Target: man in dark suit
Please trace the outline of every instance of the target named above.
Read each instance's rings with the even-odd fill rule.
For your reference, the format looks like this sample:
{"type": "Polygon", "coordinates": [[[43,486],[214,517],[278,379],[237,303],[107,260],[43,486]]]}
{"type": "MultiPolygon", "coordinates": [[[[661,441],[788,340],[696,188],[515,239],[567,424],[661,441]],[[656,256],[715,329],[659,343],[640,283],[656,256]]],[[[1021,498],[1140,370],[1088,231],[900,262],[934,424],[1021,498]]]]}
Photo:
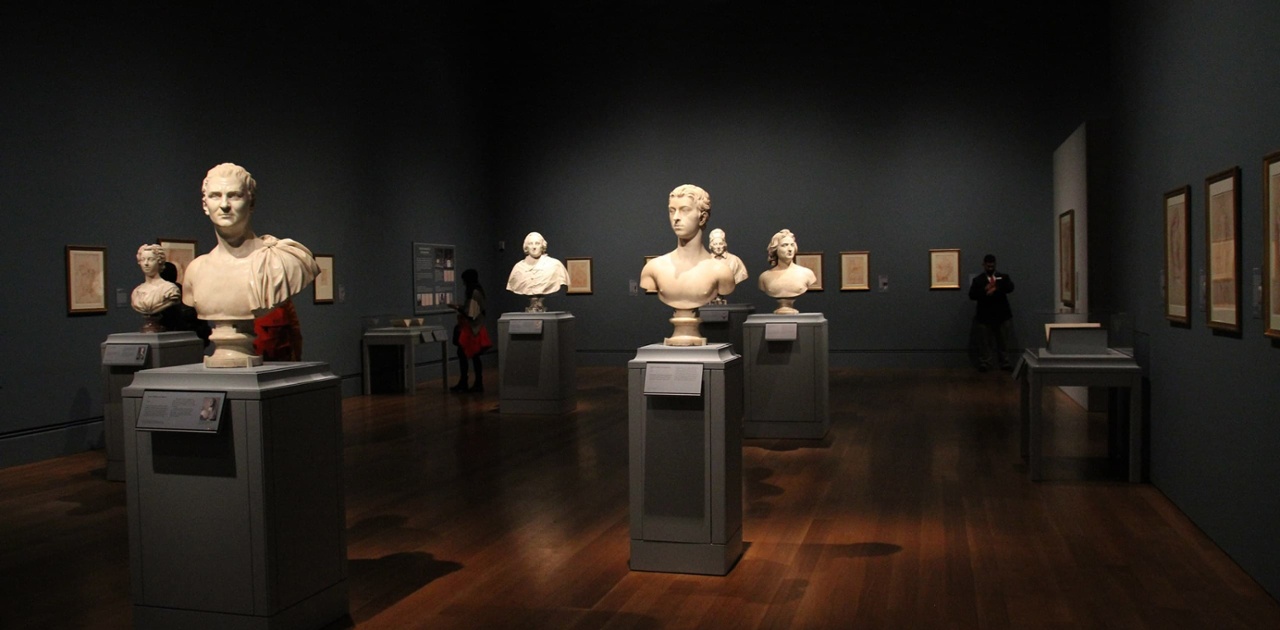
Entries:
{"type": "Polygon", "coordinates": [[[984,273],[977,276],[972,281],[969,291],[969,298],[977,302],[975,320],[979,326],[981,343],[979,358],[979,370],[988,371],[994,364],[998,364],[1003,371],[1011,369],[1006,350],[1006,341],[1010,338],[1009,331],[1012,312],[1006,295],[1014,291],[1014,284],[1008,275],[996,271],[996,256],[987,253],[983,262],[984,273]]]}

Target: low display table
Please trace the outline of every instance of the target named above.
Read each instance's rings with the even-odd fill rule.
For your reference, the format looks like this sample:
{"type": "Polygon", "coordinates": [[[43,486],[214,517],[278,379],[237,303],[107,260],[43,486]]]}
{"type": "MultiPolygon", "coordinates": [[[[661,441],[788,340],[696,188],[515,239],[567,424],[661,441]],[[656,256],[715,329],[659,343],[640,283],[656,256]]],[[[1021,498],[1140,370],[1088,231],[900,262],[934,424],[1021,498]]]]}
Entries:
{"type": "Polygon", "coordinates": [[[127,473],[127,503],[133,623],[138,628],[208,628],[231,629],[320,628],[348,614],[340,381],[324,362],[269,363],[257,367],[212,369],[199,365],[143,370],[123,392],[127,473]]]}
{"type": "Polygon", "coordinates": [[[557,311],[553,312],[512,312],[502,314],[498,320],[499,370],[499,412],[506,414],[561,414],[576,410],[576,361],[575,318],[570,312],[557,311]]]}
{"type": "MultiPolygon", "coordinates": [[[[1026,349],[1015,368],[1014,376],[1021,380],[1021,449],[1023,458],[1027,459],[1030,478],[1034,481],[1043,480],[1043,436],[1042,389],[1046,386],[1089,386],[1110,387],[1114,393],[1123,393],[1128,399],[1127,425],[1128,481],[1135,483],[1142,482],[1142,371],[1131,355],[1114,349],[1108,349],[1105,353],[1076,355],[1052,354],[1043,349],[1026,349]]],[[[1124,440],[1121,421],[1116,413],[1109,413],[1109,450],[1113,457],[1119,453],[1118,444],[1124,440]]]]}
{"type": "Polygon", "coordinates": [[[742,414],[743,362],[726,343],[679,348],[657,344],[641,347],[628,365],[630,548],[631,570],[713,575],[726,575],[742,555],[742,414]]]}
{"type": "Polygon", "coordinates": [[[368,395],[373,393],[375,381],[395,384],[386,388],[395,393],[416,393],[416,349],[425,343],[439,343],[441,360],[442,388],[448,390],[448,353],[449,333],[441,326],[420,326],[371,328],[365,331],[362,338],[363,394],[368,395]],[[385,378],[388,373],[396,378],[385,378]],[[375,371],[379,373],[378,377],[374,376],[375,371]]]}
{"type": "Polygon", "coordinates": [[[746,390],[746,412],[743,436],[751,438],[823,439],[829,430],[829,389],[828,322],[821,313],[799,313],[795,314],[762,314],[749,316],[744,323],[746,390]]]}
{"type": "Polygon", "coordinates": [[[100,347],[102,372],[105,386],[104,401],[104,437],[106,456],[106,479],[112,481],[125,481],[124,432],[121,405],[121,390],[130,384],[136,372],[146,369],[201,363],[204,355],[202,341],[191,330],[154,333],[118,333],[109,335],[100,347]]]}
{"type": "Polygon", "coordinates": [[[697,309],[701,320],[700,331],[706,338],[708,343],[727,343],[731,344],[735,353],[744,353],[743,325],[748,317],[755,312],[755,306],[748,304],[728,304],[718,305],[710,304],[697,309]]]}

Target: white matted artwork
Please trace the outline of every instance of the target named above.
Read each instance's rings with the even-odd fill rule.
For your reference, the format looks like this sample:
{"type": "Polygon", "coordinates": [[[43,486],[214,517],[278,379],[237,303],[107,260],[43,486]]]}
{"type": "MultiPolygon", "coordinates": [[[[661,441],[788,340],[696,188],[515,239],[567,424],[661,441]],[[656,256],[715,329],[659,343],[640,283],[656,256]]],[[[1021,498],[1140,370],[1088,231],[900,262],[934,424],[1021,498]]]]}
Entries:
{"type": "Polygon", "coordinates": [[[579,257],[577,258],[568,258],[564,260],[569,279],[567,294],[589,294],[593,293],[592,261],[591,257],[579,257]]]}
{"type": "Polygon", "coordinates": [[[869,291],[869,251],[852,251],[850,252],[841,252],[840,256],[841,264],[841,291],[869,291]]]}
{"type": "Polygon", "coordinates": [[[816,282],[807,287],[809,292],[820,291],[824,291],[823,278],[823,252],[809,252],[807,253],[797,253],[795,259],[795,263],[800,266],[810,269],[814,274],[816,278],[816,282]]]}
{"type": "Polygon", "coordinates": [[[314,258],[320,270],[313,283],[315,304],[332,304],[334,300],[335,279],[334,274],[334,255],[316,254],[314,258]]]}
{"type": "Polygon", "coordinates": [[[931,249],[929,253],[930,289],[960,289],[959,277],[960,263],[960,249],[931,249]]]}
{"type": "Polygon", "coordinates": [[[69,314],[101,314],[107,312],[106,295],[106,248],[93,246],[65,246],[66,266],[67,308],[69,314]]]}
{"type": "Polygon", "coordinates": [[[177,270],[177,276],[175,282],[180,285],[183,283],[186,268],[197,255],[197,241],[192,239],[180,239],[160,237],[156,241],[165,251],[166,261],[174,264],[177,270]]]}

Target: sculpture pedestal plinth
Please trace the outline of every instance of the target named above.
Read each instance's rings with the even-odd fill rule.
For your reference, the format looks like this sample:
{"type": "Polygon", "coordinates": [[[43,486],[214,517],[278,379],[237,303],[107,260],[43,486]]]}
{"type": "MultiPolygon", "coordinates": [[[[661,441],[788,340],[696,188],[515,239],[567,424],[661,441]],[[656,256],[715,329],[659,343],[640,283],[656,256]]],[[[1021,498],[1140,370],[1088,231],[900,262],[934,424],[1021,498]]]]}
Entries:
{"type": "Polygon", "coordinates": [[[213,327],[209,340],[214,344],[215,349],[212,355],[204,358],[204,366],[210,368],[237,368],[254,367],[263,365],[262,357],[254,354],[254,343],[253,320],[223,320],[210,322],[213,327]]]}
{"type": "Polygon", "coordinates": [[[671,346],[701,346],[706,345],[706,338],[701,336],[699,330],[700,321],[694,309],[677,309],[670,321],[674,328],[672,336],[664,339],[664,345],[671,346]]]}

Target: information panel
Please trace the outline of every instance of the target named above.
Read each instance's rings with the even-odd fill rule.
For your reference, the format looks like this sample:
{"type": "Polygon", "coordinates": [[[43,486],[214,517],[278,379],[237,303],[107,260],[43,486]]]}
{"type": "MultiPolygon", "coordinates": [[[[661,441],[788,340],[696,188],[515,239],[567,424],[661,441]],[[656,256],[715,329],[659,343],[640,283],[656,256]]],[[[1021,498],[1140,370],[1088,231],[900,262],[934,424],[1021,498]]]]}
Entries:
{"type": "Polygon", "coordinates": [[[146,390],[143,395],[141,406],[135,428],[144,431],[165,431],[214,433],[218,431],[225,398],[225,392],[202,392],[146,390]]]}
{"type": "Polygon", "coordinates": [[[145,365],[149,349],[149,344],[106,344],[103,355],[103,364],[110,366],[134,366],[139,367],[145,365]]]}
{"type": "Polygon", "coordinates": [[[450,311],[448,304],[456,302],[456,285],[455,247],[450,245],[423,243],[412,243],[414,314],[430,314],[450,311]]]}
{"type": "Polygon", "coordinates": [[[694,396],[699,396],[702,392],[702,374],[703,366],[699,363],[662,363],[650,362],[645,369],[644,395],[694,396]]]}

